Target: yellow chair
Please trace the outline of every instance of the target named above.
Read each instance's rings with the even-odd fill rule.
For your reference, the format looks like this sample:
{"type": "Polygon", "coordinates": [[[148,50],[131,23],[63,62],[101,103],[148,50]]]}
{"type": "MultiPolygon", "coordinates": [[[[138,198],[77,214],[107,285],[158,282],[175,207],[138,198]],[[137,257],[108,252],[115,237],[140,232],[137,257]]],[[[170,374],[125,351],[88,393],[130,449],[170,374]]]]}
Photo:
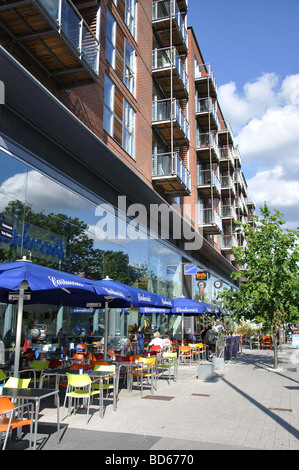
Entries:
{"type": "MultiPolygon", "coordinates": [[[[108,375],[112,373],[114,376],[116,373],[116,366],[114,365],[108,365],[108,363],[106,364],[96,364],[93,370],[96,372],[96,371],[107,372],[107,377],[103,377],[105,378],[102,380],[107,380],[108,382],[107,384],[103,383],[103,390],[107,390],[107,393],[109,390],[113,390],[113,383],[109,383],[111,376],[108,375]]],[[[99,390],[100,386],[100,385],[97,381],[96,383],[92,383],[91,388],[99,390]]]]}
{"type": "Polygon", "coordinates": [[[170,385],[171,373],[171,369],[173,369],[173,379],[175,383],[177,379],[177,353],[175,352],[164,352],[162,356],[164,361],[160,364],[158,364],[158,369],[160,370],[161,368],[162,372],[162,373],[160,377],[163,377],[165,371],[169,370],[168,371],[168,382],[170,385]]]}
{"type": "Polygon", "coordinates": [[[2,450],[5,450],[9,434],[9,432],[14,429],[28,425],[30,425],[30,440],[29,447],[31,447],[32,441],[32,435],[33,413],[33,403],[28,403],[17,406],[15,406],[8,397],[0,397],[0,436],[2,432],[6,432],[6,434],[2,450]],[[15,413],[21,410],[27,409],[30,410],[30,419],[18,419],[14,418],[15,413]]]}
{"type": "Polygon", "coordinates": [[[190,361],[190,365],[191,367],[192,359],[192,351],[190,346],[179,346],[179,359],[180,359],[184,362],[185,359],[189,359],[190,361]]]}
{"type": "Polygon", "coordinates": [[[28,388],[31,380],[32,379],[28,378],[22,379],[14,377],[9,377],[9,378],[5,384],[5,388],[28,388]]]}
{"type": "MultiPolygon", "coordinates": [[[[62,416],[64,417],[64,413],[66,402],[67,397],[69,398],[68,403],[68,412],[70,415],[71,408],[71,404],[72,398],[77,399],[87,399],[87,419],[86,423],[88,424],[89,418],[89,414],[90,402],[91,398],[95,395],[99,395],[100,391],[98,390],[91,390],[92,381],[88,374],[76,374],[66,373],[68,382],[63,408],[63,412],[62,416]]],[[[76,400],[74,406],[74,410],[76,413],[76,400]]]]}
{"type": "Polygon", "coordinates": [[[193,345],[194,347],[192,350],[193,355],[194,359],[198,358],[199,359],[203,359],[204,354],[206,357],[206,346],[202,343],[196,343],[193,345]]]}
{"type": "Polygon", "coordinates": [[[132,374],[132,388],[133,386],[134,376],[139,380],[140,384],[141,396],[143,393],[143,381],[146,377],[148,383],[149,377],[151,380],[151,394],[155,393],[153,392],[154,388],[157,389],[156,357],[152,357],[148,358],[139,358],[139,362],[133,370],[131,374],[132,374]]]}

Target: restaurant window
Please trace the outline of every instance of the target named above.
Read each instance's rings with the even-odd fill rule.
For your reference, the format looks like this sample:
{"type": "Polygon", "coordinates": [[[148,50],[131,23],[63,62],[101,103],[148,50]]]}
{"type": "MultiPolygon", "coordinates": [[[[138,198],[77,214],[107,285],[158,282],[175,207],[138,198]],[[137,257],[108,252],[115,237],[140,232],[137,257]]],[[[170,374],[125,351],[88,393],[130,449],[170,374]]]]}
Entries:
{"type": "Polygon", "coordinates": [[[134,141],[135,119],[135,112],[117,88],[109,77],[105,76],[104,105],[104,120],[103,124],[104,130],[122,146],[131,157],[134,157],[134,141]]]}

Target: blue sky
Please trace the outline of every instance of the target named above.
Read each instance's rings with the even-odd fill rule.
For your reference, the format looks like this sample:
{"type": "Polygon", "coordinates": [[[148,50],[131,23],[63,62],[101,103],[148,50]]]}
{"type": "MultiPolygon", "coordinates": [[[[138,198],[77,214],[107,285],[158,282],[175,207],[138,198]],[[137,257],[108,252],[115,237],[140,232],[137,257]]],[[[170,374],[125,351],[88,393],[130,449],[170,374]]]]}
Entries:
{"type": "Polygon", "coordinates": [[[239,145],[244,173],[248,184],[248,193],[256,199],[258,215],[260,207],[265,200],[271,209],[275,208],[284,213],[287,227],[294,228],[299,226],[299,69],[298,57],[299,37],[299,0],[252,0],[248,2],[240,0],[213,1],[189,0],[188,25],[193,27],[200,48],[206,63],[211,63],[218,85],[218,99],[225,118],[230,121],[234,134],[234,142],[239,145]]]}

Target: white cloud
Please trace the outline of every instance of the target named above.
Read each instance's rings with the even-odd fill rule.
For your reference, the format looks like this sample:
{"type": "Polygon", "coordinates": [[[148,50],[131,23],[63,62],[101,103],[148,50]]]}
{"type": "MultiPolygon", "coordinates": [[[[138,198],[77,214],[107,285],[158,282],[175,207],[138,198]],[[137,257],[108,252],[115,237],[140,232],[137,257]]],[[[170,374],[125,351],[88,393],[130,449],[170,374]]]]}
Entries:
{"type": "Polygon", "coordinates": [[[219,92],[219,102],[225,118],[230,121],[234,132],[234,143],[238,144],[242,160],[242,165],[248,169],[253,176],[247,180],[249,194],[255,197],[258,209],[266,200],[271,209],[276,208],[288,217],[289,225],[299,226],[299,213],[298,209],[299,199],[299,74],[290,75],[281,80],[275,73],[267,73],[260,77],[254,82],[245,84],[241,93],[238,91],[235,83],[231,82],[220,87],[219,92]]]}
{"type": "Polygon", "coordinates": [[[257,172],[255,176],[247,181],[250,194],[254,194],[257,206],[261,206],[265,201],[278,209],[282,207],[299,206],[299,180],[289,178],[285,173],[281,166],[277,166],[272,169],[257,172]]]}
{"type": "Polygon", "coordinates": [[[1,197],[1,204],[0,209],[3,210],[10,200],[15,199],[23,200],[21,195],[26,195],[26,203],[31,205],[33,210],[58,212],[59,211],[69,209],[76,209],[81,210],[87,207],[84,200],[79,197],[75,198],[73,194],[61,185],[51,180],[35,170],[32,170],[26,173],[18,173],[6,179],[0,186],[0,191],[4,193],[1,197]]]}

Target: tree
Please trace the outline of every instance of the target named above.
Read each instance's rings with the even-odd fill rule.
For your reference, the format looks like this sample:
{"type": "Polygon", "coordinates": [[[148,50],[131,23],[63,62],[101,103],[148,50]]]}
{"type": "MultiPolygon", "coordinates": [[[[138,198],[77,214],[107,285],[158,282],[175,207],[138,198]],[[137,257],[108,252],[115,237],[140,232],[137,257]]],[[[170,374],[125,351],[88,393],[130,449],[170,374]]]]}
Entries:
{"type": "Polygon", "coordinates": [[[275,212],[272,216],[266,202],[261,209],[261,219],[257,216],[253,216],[253,223],[242,224],[237,222],[239,232],[243,232],[247,242],[245,248],[239,247],[233,249],[236,263],[243,268],[231,274],[232,278],[237,279],[246,278],[245,282],[241,282],[239,290],[226,290],[223,295],[224,306],[234,311],[235,316],[253,320],[263,323],[263,325],[272,329],[274,350],[274,368],[278,367],[278,352],[276,336],[279,327],[288,322],[298,321],[299,295],[298,265],[299,259],[299,247],[298,243],[299,229],[293,230],[283,228],[285,222],[281,213],[274,208],[275,212]]]}

